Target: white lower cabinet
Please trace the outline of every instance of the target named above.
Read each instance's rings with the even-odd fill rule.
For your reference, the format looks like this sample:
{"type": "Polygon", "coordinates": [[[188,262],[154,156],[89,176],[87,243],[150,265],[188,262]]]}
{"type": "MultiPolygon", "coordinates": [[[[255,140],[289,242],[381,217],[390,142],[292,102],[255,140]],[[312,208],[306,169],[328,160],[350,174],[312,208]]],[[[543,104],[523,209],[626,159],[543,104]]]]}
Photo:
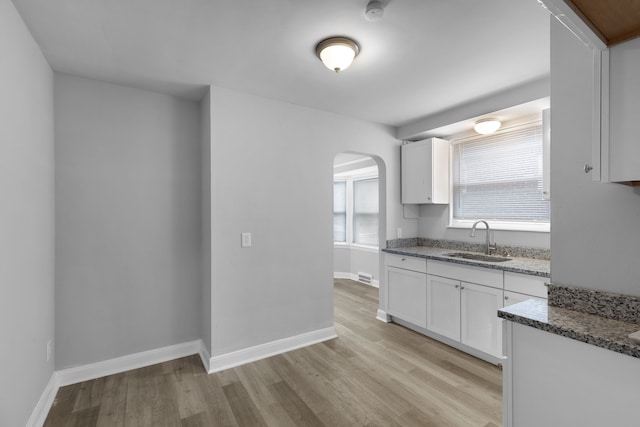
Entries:
{"type": "Polygon", "coordinates": [[[545,284],[548,279],[541,277],[503,271],[495,269],[472,266],[414,257],[386,254],[385,268],[386,280],[386,314],[416,326],[419,332],[493,363],[499,363],[503,358],[503,320],[497,316],[497,311],[503,307],[529,299],[546,299],[547,291],[545,284]]]}
{"type": "Polygon", "coordinates": [[[427,296],[426,291],[425,274],[408,270],[404,270],[393,267],[387,267],[387,313],[407,321],[424,328],[427,326],[427,303],[426,305],[427,296]]]}
{"type": "Polygon", "coordinates": [[[386,280],[386,286],[387,314],[394,316],[426,329],[427,319],[426,268],[426,259],[399,256],[395,255],[386,255],[386,264],[385,268],[386,280]]]}
{"type": "Polygon", "coordinates": [[[549,279],[543,277],[527,275],[509,272],[504,272],[504,307],[506,307],[530,299],[545,301],[547,300],[547,288],[545,284],[549,279]]]}
{"type": "Polygon", "coordinates": [[[495,288],[427,274],[427,329],[431,331],[496,357],[502,357],[502,336],[501,321],[497,316],[497,310],[502,307],[502,289],[495,288]]]}
{"type": "Polygon", "coordinates": [[[462,282],[460,303],[461,307],[461,342],[479,350],[497,357],[502,357],[502,320],[497,317],[497,310],[503,307],[503,290],[491,287],[462,282]]]}
{"type": "Polygon", "coordinates": [[[427,323],[426,328],[431,331],[457,341],[460,341],[460,316],[461,312],[460,307],[460,283],[459,281],[432,275],[427,275],[427,323]]]}
{"type": "Polygon", "coordinates": [[[508,291],[504,290],[504,307],[512,305],[531,299],[541,301],[546,301],[546,299],[516,292],[508,291]]]}

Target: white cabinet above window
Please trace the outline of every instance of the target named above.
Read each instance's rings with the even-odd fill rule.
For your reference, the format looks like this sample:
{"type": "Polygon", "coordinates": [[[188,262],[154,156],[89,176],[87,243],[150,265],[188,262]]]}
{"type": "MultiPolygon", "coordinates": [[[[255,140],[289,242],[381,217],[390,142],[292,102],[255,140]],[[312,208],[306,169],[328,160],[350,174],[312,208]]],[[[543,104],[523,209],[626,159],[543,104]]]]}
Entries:
{"type": "Polygon", "coordinates": [[[436,138],[429,139],[408,143],[401,146],[402,204],[449,204],[449,185],[450,145],[448,141],[436,138]]]}

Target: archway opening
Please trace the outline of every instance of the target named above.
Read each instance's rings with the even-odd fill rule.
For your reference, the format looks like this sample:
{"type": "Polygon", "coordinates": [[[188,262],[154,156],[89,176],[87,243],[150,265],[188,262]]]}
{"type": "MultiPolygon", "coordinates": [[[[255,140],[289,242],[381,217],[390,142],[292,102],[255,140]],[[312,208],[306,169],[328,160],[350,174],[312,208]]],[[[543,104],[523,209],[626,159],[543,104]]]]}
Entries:
{"type": "Polygon", "coordinates": [[[364,153],[346,152],[335,155],[333,182],[334,194],[333,207],[334,225],[333,229],[334,247],[334,279],[351,279],[370,286],[379,287],[381,272],[381,250],[386,243],[386,182],[384,162],[377,156],[364,153]]]}

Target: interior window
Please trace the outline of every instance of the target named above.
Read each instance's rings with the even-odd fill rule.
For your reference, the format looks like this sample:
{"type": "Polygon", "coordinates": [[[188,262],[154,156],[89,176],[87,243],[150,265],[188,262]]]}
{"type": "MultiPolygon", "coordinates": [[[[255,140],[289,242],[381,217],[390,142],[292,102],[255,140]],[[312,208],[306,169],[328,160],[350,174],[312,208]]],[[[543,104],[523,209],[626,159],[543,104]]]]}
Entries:
{"type": "Polygon", "coordinates": [[[543,157],[542,124],[535,124],[504,131],[496,134],[479,136],[460,141],[454,141],[452,169],[452,201],[451,226],[462,226],[478,219],[483,219],[498,223],[510,224],[516,229],[531,229],[531,226],[547,231],[550,218],[550,202],[543,199],[543,157]]]}
{"type": "Polygon", "coordinates": [[[334,185],[333,218],[334,216],[334,242],[346,242],[347,236],[347,216],[346,205],[347,201],[346,186],[346,181],[336,181],[334,185]]]}
{"type": "Polygon", "coordinates": [[[373,247],[378,247],[379,241],[378,235],[379,201],[378,192],[379,178],[359,178],[348,177],[344,180],[334,180],[334,242],[373,247]]]}
{"type": "Polygon", "coordinates": [[[378,178],[353,181],[353,242],[357,244],[372,246],[378,246],[378,178]]]}

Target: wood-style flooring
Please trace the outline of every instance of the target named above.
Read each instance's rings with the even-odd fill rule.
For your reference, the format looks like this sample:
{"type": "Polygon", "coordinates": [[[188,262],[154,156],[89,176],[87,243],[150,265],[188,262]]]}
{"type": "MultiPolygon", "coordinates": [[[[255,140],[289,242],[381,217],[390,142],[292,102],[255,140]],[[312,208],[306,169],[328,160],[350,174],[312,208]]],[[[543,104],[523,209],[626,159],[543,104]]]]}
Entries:
{"type": "Polygon", "coordinates": [[[501,371],[494,366],[395,324],[386,324],[375,319],[378,302],[378,289],[347,280],[335,280],[335,325],[339,338],[210,375],[206,374],[197,355],[101,378],[60,388],[46,422],[45,426],[294,426],[473,426],[492,427],[501,425],[501,371]]]}

